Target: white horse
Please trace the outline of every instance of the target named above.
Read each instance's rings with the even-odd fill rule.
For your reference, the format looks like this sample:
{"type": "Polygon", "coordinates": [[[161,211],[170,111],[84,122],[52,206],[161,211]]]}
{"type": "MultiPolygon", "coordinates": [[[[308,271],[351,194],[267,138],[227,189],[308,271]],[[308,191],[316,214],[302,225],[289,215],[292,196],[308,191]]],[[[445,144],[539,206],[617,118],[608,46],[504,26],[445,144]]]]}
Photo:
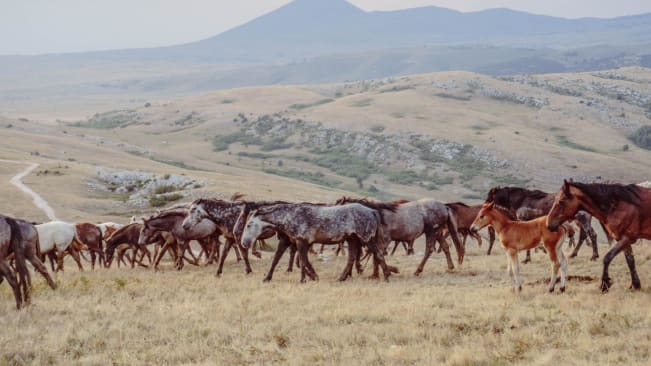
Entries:
{"type": "MultiPolygon", "coordinates": [[[[51,222],[35,225],[35,227],[38,233],[39,249],[41,254],[45,255],[54,251],[60,268],[66,251],[70,248],[73,241],[75,241],[76,232],[75,225],[61,221],[53,221],[51,222]]],[[[69,250],[81,270],[83,270],[81,264],[78,250],[69,250]]]]}

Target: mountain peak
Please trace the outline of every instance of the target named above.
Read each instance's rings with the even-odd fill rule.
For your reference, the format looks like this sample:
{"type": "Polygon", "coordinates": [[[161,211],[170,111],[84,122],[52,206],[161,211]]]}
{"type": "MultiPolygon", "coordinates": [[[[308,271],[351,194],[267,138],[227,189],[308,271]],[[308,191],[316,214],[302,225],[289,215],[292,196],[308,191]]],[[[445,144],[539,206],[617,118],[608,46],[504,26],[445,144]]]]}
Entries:
{"type": "Polygon", "coordinates": [[[295,12],[301,14],[317,14],[321,15],[326,14],[341,14],[341,15],[353,13],[365,13],[364,11],[345,0],[296,0],[278,9],[277,11],[286,12],[295,12]]]}

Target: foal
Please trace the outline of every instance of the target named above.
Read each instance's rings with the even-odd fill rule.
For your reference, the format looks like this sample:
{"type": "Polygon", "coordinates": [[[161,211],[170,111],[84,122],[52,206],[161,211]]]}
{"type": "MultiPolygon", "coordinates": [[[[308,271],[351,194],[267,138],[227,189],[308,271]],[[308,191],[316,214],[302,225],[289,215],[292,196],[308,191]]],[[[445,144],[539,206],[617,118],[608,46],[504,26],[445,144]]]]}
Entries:
{"type": "Polygon", "coordinates": [[[518,291],[522,291],[522,287],[519,270],[518,252],[536,247],[542,241],[548,253],[551,263],[551,277],[549,287],[549,293],[554,291],[559,269],[561,270],[561,278],[560,291],[565,292],[567,264],[562,248],[566,230],[561,226],[557,232],[553,232],[548,229],[546,223],[546,216],[527,221],[513,221],[509,219],[508,215],[501,211],[492,202],[483,205],[472,225],[472,230],[479,230],[491,224],[497,232],[502,246],[505,250],[507,257],[507,266],[514,291],[517,284],[518,291]]]}

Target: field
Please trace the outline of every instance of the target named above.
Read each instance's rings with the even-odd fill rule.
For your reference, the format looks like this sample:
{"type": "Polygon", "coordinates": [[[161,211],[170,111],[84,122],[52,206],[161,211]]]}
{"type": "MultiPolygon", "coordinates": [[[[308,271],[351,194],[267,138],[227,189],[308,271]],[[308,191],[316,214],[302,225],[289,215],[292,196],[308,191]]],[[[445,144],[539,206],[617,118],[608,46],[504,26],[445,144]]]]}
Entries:
{"type": "MultiPolygon", "coordinates": [[[[63,95],[51,104],[33,101],[0,104],[0,159],[19,163],[0,162],[0,213],[36,221],[48,220],[29,198],[7,182],[31,162],[40,166],[22,181],[47,200],[62,221],[127,222],[130,217],[148,215],[166,204],[186,202],[198,197],[227,197],[238,191],[253,199],[330,202],[346,194],[382,199],[429,197],[443,201],[482,202],[490,186],[514,184],[553,191],[569,176],[582,181],[649,181],[650,151],[633,144],[628,135],[651,122],[650,69],[628,68],[605,72],[537,75],[501,79],[465,72],[449,72],[337,84],[258,87],[224,90],[169,100],[143,100],[125,90],[125,95],[77,100],[63,95]]],[[[519,295],[510,292],[503,251],[498,247],[490,258],[471,241],[464,265],[447,272],[443,255],[433,255],[420,278],[412,276],[422,256],[422,239],[414,257],[399,253],[387,260],[402,271],[387,283],[366,279],[369,271],[344,283],[334,282],[345,261],[328,251],[326,257],[312,257],[321,281],[299,284],[299,273],[284,273],[285,258],[270,284],[260,282],[270,263],[271,252],[252,262],[254,274],[246,276],[242,265],[229,258],[222,279],[214,278],[215,268],[187,266],[179,273],[167,262],[159,272],[143,269],[102,269],[78,273],[72,261],[56,278],[61,287],[53,292],[36,276],[33,305],[17,313],[7,284],[0,288],[0,365],[47,364],[429,364],[468,365],[530,364],[648,364],[651,315],[646,309],[651,297],[651,247],[635,244],[636,260],[643,288],[640,292],[628,291],[629,275],[623,257],[616,258],[610,268],[615,285],[605,296],[598,290],[601,262],[589,262],[589,248],[569,262],[567,293],[546,293],[549,264],[544,254],[536,253],[532,264],[520,266],[525,289],[519,295]]],[[[602,259],[608,248],[600,234],[602,259]]]]}
{"type": "Polygon", "coordinates": [[[321,280],[300,285],[298,273],[285,273],[286,257],[281,264],[272,283],[262,284],[261,279],[268,266],[271,253],[264,253],[264,259],[253,261],[254,273],[246,277],[241,264],[229,259],[222,278],[214,278],[215,268],[188,267],[177,273],[168,263],[160,273],[142,269],[106,269],[78,273],[70,262],[66,272],[57,276],[60,288],[53,292],[38,278],[32,307],[16,313],[8,286],[0,286],[0,327],[5,330],[0,337],[0,364],[347,364],[355,363],[376,365],[427,364],[466,365],[531,364],[628,364],[648,364],[651,319],[646,309],[651,297],[651,249],[637,245],[636,259],[643,286],[640,292],[628,291],[629,278],[623,258],[617,258],[611,267],[615,285],[608,294],[602,295],[597,288],[601,263],[589,261],[589,249],[569,263],[569,276],[584,276],[583,281],[572,279],[565,294],[545,292],[549,265],[543,253],[534,254],[533,263],[521,266],[524,286],[521,294],[510,292],[503,253],[498,247],[490,258],[472,242],[464,264],[452,272],[446,271],[442,255],[434,255],[419,278],[411,275],[421,255],[407,257],[401,251],[388,260],[402,271],[387,283],[366,279],[368,273],[343,283],[333,281],[345,262],[326,251],[326,260],[313,259],[321,280]]]}

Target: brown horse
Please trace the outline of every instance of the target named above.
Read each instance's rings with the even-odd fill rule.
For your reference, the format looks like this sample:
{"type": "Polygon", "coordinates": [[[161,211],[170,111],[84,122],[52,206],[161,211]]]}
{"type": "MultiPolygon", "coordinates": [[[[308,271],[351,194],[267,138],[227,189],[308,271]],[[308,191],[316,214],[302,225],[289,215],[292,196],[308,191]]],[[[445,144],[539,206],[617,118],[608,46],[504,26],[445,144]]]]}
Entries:
{"type": "MultiPolygon", "coordinates": [[[[482,246],[482,238],[478,233],[470,229],[474,220],[481,209],[482,205],[467,206],[467,204],[460,202],[446,203],[446,205],[453,210],[457,218],[457,229],[462,238],[462,243],[465,248],[467,237],[469,236],[473,237],[477,242],[478,246],[482,246]]],[[[490,226],[488,227],[489,239],[489,248],[493,246],[495,239],[495,230],[490,226]]],[[[488,252],[490,255],[490,248],[488,252]]]]}
{"type": "Polygon", "coordinates": [[[41,261],[37,256],[38,246],[38,234],[35,228],[32,224],[22,220],[14,219],[0,214],[0,284],[4,277],[13,289],[17,310],[21,307],[23,303],[29,303],[30,299],[31,277],[26,265],[26,260],[29,260],[37,271],[47,280],[49,286],[53,289],[57,287],[41,261]],[[14,258],[17,275],[12,270],[7,261],[7,257],[13,254],[14,258]]]}
{"type": "MultiPolygon", "coordinates": [[[[196,240],[201,246],[203,252],[207,253],[208,263],[213,261],[219,250],[219,237],[222,233],[215,224],[208,220],[204,220],[199,224],[189,229],[182,228],[182,224],[188,213],[186,209],[173,209],[163,211],[147,219],[144,219],[138,243],[142,245],[150,241],[157,233],[164,232],[168,232],[174,235],[181,246],[183,252],[188,251],[194,259],[191,263],[198,265],[198,259],[195,257],[189,244],[191,240],[196,240]]],[[[183,267],[182,255],[177,264],[178,270],[183,267]]]]}
{"type": "Polygon", "coordinates": [[[99,227],[92,223],[77,223],[74,224],[76,232],[75,240],[79,245],[81,250],[85,250],[89,252],[91,257],[91,268],[95,270],[96,255],[99,255],[99,263],[100,267],[105,261],[103,246],[102,233],[99,227]]]}
{"type": "MultiPolygon", "coordinates": [[[[136,263],[146,267],[142,262],[144,256],[147,256],[150,264],[154,263],[154,267],[157,268],[159,259],[167,248],[161,244],[173,242],[172,246],[174,250],[174,246],[176,242],[174,238],[171,234],[165,233],[152,237],[151,240],[143,245],[139,245],[139,238],[142,227],[141,223],[133,223],[120,228],[109,237],[106,241],[106,251],[105,255],[106,259],[105,266],[109,267],[113,260],[114,252],[125,244],[134,249],[130,262],[132,268],[134,268],[136,263]],[[152,244],[156,245],[156,249],[154,255],[154,260],[152,260],[151,252],[145,247],[152,244]],[[141,251],[141,258],[139,262],[137,259],[137,253],[141,251]],[[164,249],[158,254],[158,247],[162,245],[164,249]]],[[[171,249],[172,257],[176,259],[176,251],[171,249]]],[[[120,259],[118,257],[118,267],[120,259]]]]}
{"type": "Polygon", "coordinates": [[[556,195],[552,208],[548,217],[547,224],[550,230],[558,230],[562,223],[568,221],[580,210],[585,210],[598,219],[607,231],[617,242],[604,257],[601,290],[606,293],[613,283],[608,274],[608,266],[615,256],[624,251],[626,260],[632,280],[631,285],[632,289],[641,289],[640,281],[636,270],[634,257],[631,245],[639,239],[651,239],[651,189],[634,185],[610,184],[602,184],[594,183],[590,184],[564,181],[563,185],[556,195]]]}
{"type": "MultiPolygon", "coordinates": [[[[486,203],[494,202],[496,205],[506,209],[513,216],[520,220],[533,218],[532,216],[518,217],[518,210],[525,208],[538,210],[538,217],[544,216],[548,214],[553,204],[555,195],[553,193],[549,193],[538,190],[533,190],[517,187],[494,187],[489,192],[487,196],[486,203]]],[[[591,220],[592,216],[585,212],[577,211],[577,213],[572,219],[578,224],[582,232],[579,237],[585,237],[586,233],[590,239],[593,251],[591,260],[595,260],[599,257],[597,245],[597,235],[591,225],[591,220]]],[[[579,244],[570,256],[575,258],[580,248],[579,244]]],[[[528,251],[526,262],[530,261],[530,255],[528,251]]]]}
{"type": "Polygon", "coordinates": [[[492,203],[488,203],[483,205],[472,225],[474,229],[479,230],[488,225],[492,225],[498,233],[500,242],[506,253],[508,264],[508,271],[511,278],[513,291],[517,287],[518,291],[522,290],[519,270],[518,251],[535,248],[542,241],[548,253],[552,265],[549,292],[554,291],[559,269],[561,270],[560,292],[565,292],[567,264],[562,249],[565,230],[561,228],[555,232],[548,230],[546,222],[546,216],[527,221],[516,221],[510,220],[508,215],[503,212],[492,203]]]}

